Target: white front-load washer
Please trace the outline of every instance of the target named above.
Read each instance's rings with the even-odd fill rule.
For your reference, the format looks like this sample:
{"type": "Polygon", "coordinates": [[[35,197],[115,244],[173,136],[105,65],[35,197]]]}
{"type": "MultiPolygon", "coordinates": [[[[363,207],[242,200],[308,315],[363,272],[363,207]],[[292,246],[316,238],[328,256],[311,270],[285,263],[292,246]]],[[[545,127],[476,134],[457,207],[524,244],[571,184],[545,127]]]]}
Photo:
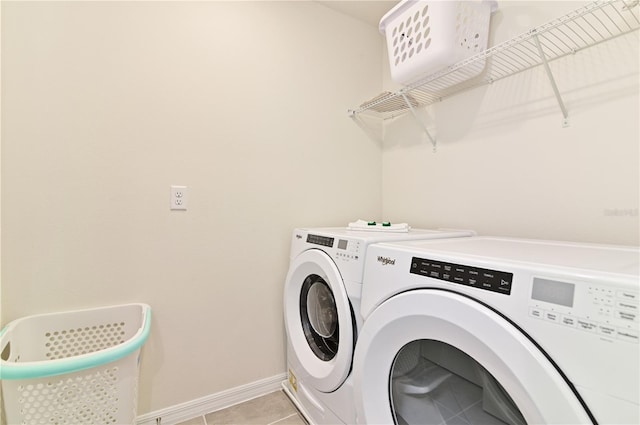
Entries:
{"type": "Polygon", "coordinates": [[[284,315],[287,338],[287,358],[288,380],[282,384],[286,392],[310,422],[316,424],[355,423],[355,416],[350,375],[353,357],[353,350],[362,321],[359,314],[362,279],[367,248],[372,242],[467,237],[474,235],[472,231],[411,229],[405,232],[352,230],[345,228],[295,229],[292,239],[289,268],[284,289],[284,315]]]}
{"type": "Polygon", "coordinates": [[[477,423],[502,424],[639,424],[639,365],[638,324],[640,281],[640,250],[636,247],[485,237],[454,240],[386,243],[369,246],[360,307],[364,321],[355,351],[353,364],[354,394],[358,423],[374,424],[477,423]]]}

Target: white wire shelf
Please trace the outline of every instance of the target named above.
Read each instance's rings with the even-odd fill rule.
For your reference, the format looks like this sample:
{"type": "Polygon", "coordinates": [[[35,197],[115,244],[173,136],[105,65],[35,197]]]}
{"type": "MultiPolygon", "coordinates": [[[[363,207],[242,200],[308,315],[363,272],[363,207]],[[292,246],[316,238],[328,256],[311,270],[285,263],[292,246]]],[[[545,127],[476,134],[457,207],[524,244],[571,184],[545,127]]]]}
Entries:
{"type": "Polygon", "coordinates": [[[393,118],[411,111],[415,114],[414,108],[428,105],[465,90],[493,82],[541,65],[545,66],[565,120],[568,115],[548,65],[552,61],[614,38],[640,29],[639,0],[607,0],[596,1],[537,28],[486,50],[437,73],[426,76],[396,92],[386,92],[361,104],[358,108],[348,111],[352,118],[362,113],[385,119],[393,118]],[[478,67],[483,67],[486,60],[486,68],[479,77],[469,79],[469,75],[478,75],[478,67]]]}

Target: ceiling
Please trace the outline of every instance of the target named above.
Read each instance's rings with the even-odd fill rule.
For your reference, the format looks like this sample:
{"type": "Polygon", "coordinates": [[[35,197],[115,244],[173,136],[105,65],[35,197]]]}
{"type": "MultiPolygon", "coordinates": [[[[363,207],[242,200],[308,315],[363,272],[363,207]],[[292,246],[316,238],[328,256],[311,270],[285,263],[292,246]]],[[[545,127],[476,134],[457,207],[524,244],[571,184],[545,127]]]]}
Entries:
{"type": "Polygon", "coordinates": [[[372,25],[378,27],[381,18],[385,14],[398,3],[398,0],[348,0],[344,1],[340,0],[316,0],[317,2],[337,11],[363,21],[372,25]]]}

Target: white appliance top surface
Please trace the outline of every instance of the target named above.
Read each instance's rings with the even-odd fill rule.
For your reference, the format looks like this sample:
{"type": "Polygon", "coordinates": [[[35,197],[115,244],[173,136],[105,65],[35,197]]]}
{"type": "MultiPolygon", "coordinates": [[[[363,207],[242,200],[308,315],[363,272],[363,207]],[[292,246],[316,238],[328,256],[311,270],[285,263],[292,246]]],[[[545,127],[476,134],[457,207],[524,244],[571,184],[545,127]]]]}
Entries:
{"type": "Polygon", "coordinates": [[[391,248],[412,251],[417,255],[428,255],[429,252],[462,257],[471,257],[489,262],[513,262],[558,267],[563,267],[620,274],[640,276],[640,247],[606,245],[538,240],[486,237],[468,238],[425,241],[411,241],[386,243],[379,245],[391,248]]]}
{"type": "Polygon", "coordinates": [[[374,243],[388,241],[398,241],[416,239],[422,239],[472,236],[475,232],[467,230],[441,229],[442,230],[416,229],[412,228],[407,232],[375,231],[351,230],[345,227],[328,227],[326,228],[300,228],[298,230],[317,235],[333,237],[341,237],[351,239],[358,239],[367,243],[374,243]]]}

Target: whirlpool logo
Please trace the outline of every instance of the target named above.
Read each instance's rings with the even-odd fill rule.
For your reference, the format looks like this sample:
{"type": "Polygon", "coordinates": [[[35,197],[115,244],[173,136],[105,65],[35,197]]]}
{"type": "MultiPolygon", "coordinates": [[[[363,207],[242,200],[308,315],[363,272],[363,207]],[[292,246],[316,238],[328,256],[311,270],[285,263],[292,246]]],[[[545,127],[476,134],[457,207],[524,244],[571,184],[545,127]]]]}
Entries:
{"type": "Polygon", "coordinates": [[[381,263],[383,266],[390,265],[395,265],[395,261],[397,260],[388,257],[378,256],[377,259],[377,261],[381,263]]]}

